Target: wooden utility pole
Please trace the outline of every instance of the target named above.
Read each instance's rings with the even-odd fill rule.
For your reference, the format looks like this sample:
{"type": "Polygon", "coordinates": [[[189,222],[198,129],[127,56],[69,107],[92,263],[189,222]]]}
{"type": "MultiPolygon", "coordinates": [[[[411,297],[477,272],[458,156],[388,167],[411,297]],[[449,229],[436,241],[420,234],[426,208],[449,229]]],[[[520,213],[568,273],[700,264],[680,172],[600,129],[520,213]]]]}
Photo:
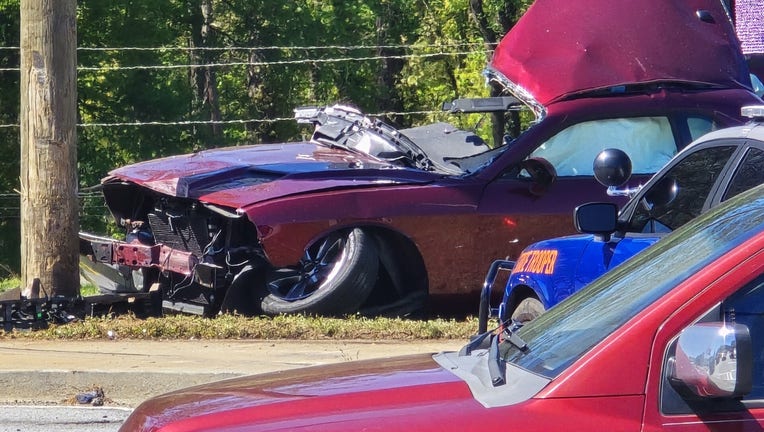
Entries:
{"type": "Polygon", "coordinates": [[[77,104],[76,79],[76,0],[21,0],[21,65],[20,69],[21,189],[21,282],[23,294],[29,297],[37,297],[34,286],[42,288],[38,295],[77,295],[79,291],[78,250],[78,230],[79,226],[77,192],[76,114],[77,104]]]}

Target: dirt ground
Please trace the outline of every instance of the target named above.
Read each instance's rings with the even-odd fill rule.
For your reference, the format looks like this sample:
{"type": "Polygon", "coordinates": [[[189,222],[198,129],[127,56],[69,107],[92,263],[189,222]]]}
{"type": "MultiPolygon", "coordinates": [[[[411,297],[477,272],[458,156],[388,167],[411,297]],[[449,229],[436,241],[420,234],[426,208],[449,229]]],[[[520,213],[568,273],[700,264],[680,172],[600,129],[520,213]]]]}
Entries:
{"type": "Polygon", "coordinates": [[[0,340],[0,404],[51,404],[72,403],[76,395],[96,387],[102,388],[108,404],[119,406],[134,406],[149,397],[187,386],[233,377],[323,364],[410,354],[458,350],[466,342],[459,340],[442,340],[411,342],[377,341],[315,341],[211,340],[160,341],[115,340],[82,341],[56,341],[0,340]]]}

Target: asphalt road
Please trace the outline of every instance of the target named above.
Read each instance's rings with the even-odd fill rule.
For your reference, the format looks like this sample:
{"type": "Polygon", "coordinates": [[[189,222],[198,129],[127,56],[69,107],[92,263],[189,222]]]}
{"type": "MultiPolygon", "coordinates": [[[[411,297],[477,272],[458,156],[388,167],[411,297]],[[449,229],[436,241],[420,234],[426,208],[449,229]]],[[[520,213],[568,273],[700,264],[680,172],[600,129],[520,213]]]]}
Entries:
{"type": "Polygon", "coordinates": [[[59,406],[0,406],[0,432],[116,432],[132,410],[124,408],[106,408],[59,406]]]}

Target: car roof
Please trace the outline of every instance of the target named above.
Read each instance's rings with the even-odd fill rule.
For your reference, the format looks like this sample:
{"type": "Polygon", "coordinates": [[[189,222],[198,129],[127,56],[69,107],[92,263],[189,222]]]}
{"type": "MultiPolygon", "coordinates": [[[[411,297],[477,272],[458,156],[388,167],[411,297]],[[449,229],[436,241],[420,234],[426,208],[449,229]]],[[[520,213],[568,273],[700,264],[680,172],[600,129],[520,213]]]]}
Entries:
{"type": "Polygon", "coordinates": [[[665,82],[679,82],[726,88],[751,88],[749,73],[727,9],[720,0],[644,0],[637,2],[616,2],[609,0],[592,0],[585,2],[565,0],[536,0],[500,43],[496,49],[489,68],[499,72],[516,87],[520,87],[542,105],[582,92],[634,83],[665,82]]]}

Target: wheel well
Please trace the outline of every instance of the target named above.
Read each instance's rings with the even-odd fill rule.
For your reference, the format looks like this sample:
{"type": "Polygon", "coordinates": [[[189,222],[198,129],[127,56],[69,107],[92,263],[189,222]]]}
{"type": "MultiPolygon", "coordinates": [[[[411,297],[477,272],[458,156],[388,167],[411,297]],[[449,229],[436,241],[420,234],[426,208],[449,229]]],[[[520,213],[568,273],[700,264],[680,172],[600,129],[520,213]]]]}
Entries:
{"type": "MultiPolygon", "coordinates": [[[[411,302],[424,302],[428,293],[428,280],[423,259],[416,245],[408,238],[402,234],[391,230],[377,227],[361,227],[373,235],[376,241],[380,260],[379,275],[375,286],[364,307],[376,309],[400,302],[400,310],[416,306],[411,302]]],[[[425,306],[421,303],[420,308],[425,306]]]]}
{"type": "MultiPolygon", "coordinates": [[[[533,289],[526,285],[517,285],[512,291],[506,305],[505,314],[511,314],[520,302],[525,299],[531,297],[540,300],[539,297],[533,289]]],[[[502,317],[503,320],[507,317],[502,317]]]]}

